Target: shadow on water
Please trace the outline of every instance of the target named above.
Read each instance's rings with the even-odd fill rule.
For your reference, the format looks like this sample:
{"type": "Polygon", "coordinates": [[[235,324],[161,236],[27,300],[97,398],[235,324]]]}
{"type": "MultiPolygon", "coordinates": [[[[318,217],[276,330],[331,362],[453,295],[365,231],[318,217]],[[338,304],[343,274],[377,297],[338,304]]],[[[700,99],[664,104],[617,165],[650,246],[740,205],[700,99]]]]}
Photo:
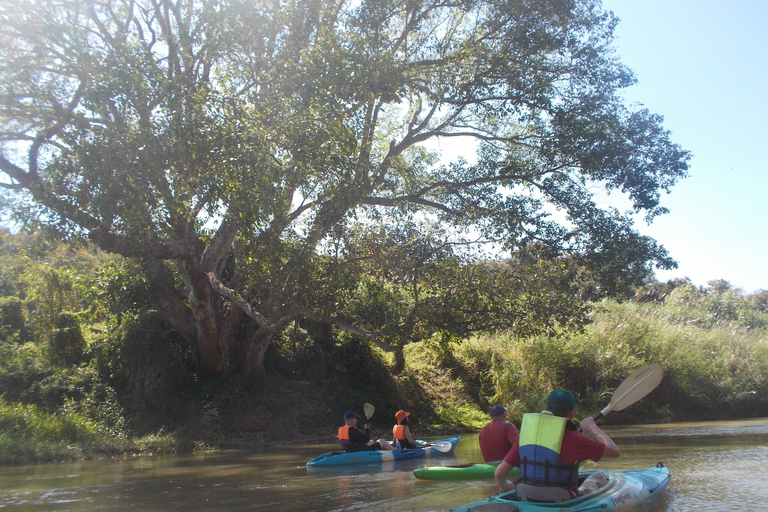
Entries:
{"type": "MultiPolygon", "coordinates": [[[[446,482],[424,481],[414,478],[412,471],[427,462],[418,459],[348,467],[306,468],[306,462],[325,452],[335,450],[336,444],[294,446],[246,451],[231,451],[178,456],[166,456],[0,468],[0,508],[10,510],[147,510],[226,511],[249,510],[277,512],[317,511],[412,511],[421,512],[446,510],[495,494],[492,480],[446,482]]],[[[672,470],[672,483],[654,512],[765,511],[768,495],[762,475],[768,463],[768,419],[745,421],[606,427],[621,449],[621,457],[599,462],[588,469],[635,469],[653,466],[660,460],[672,470]]],[[[465,463],[482,460],[475,433],[463,437],[454,453],[427,461],[432,465],[465,463]]]]}

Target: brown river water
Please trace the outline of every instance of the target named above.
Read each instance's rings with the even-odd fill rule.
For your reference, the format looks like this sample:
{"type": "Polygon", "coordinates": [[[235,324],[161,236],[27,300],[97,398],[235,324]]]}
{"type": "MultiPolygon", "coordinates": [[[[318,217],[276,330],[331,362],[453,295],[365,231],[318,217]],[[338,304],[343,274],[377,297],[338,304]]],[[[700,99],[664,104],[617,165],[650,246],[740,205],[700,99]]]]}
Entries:
{"type": "MultiPolygon", "coordinates": [[[[314,511],[415,511],[422,512],[447,510],[496,493],[492,481],[432,482],[415,479],[412,470],[426,463],[423,459],[367,466],[308,470],[306,462],[319,454],[336,449],[336,444],[291,446],[250,451],[229,451],[177,456],[165,456],[9,467],[0,467],[0,509],[18,511],[174,510],[195,511],[231,511],[250,510],[275,512],[314,511]]],[[[621,458],[602,461],[592,467],[618,470],[650,467],[661,461],[670,468],[672,475],[670,486],[654,511],[683,512],[754,511],[768,510],[768,419],[746,421],[668,424],[605,428],[621,448],[621,458]]],[[[481,461],[476,433],[463,436],[454,453],[429,460],[430,465],[481,461]]]]}

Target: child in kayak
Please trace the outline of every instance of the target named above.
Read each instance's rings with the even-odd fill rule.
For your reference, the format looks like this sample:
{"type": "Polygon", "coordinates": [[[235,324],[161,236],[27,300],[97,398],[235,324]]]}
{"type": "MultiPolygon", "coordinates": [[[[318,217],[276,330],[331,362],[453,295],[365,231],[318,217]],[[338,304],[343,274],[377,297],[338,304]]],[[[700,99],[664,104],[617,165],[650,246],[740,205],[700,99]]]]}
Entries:
{"type": "Polygon", "coordinates": [[[413,439],[411,430],[408,421],[409,413],[402,410],[398,410],[395,416],[398,423],[393,428],[394,445],[401,449],[410,449],[420,447],[428,446],[428,443],[420,443],[413,439]]]}
{"type": "Polygon", "coordinates": [[[338,429],[338,438],[345,452],[385,450],[393,450],[394,448],[389,442],[382,438],[375,441],[371,440],[369,424],[364,425],[364,433],[359,430],[356,425],[360,416],[350,410],[344,414],[344,419],[345,425],[338,429]]]}

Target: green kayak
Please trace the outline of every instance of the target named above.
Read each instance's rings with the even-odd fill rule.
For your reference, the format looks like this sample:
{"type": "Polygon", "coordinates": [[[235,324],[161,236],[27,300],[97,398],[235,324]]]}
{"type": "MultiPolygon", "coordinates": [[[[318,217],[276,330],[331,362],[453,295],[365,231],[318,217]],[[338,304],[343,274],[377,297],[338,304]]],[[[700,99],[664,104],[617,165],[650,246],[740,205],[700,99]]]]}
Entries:
{"type": "MultiPolygon", "coordinates": [[[[467,480],[494,479],[494,474],[499,461],[489,463],[471,463],[451,465],[431,466],[424,466],[413,471],[415,477],[419,479],[428,480],[467,480]]],[[[507,478],[513,480],[519,477],[519,468],[513,468],[507,478]]],[[[582,462],[580,466],[584,466],[587,462],[582,462]]]]}
{"type": "MultiPolygon", "coordinates": [[[[415,477],[419,479],[428,480],[462,480],[485,479],[493,479],[496,468],[499,463],[470,463],[464,464],[438,466],[424,466],[413,471],[415,477]]],[[[510,478],[516,478],[520,472],[517,468],[513,468],[510,478]]]]}

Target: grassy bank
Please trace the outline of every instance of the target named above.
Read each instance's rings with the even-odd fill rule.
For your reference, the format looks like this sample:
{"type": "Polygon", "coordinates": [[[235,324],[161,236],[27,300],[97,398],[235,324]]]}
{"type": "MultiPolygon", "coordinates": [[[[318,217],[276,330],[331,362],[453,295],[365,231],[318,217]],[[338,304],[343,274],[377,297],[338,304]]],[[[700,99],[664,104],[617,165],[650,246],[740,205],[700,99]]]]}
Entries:
{"type": "Polygon", "coordinates": [[[4,397],[0,403],[0,463],[13,464],[129,454],[164,453],[221,447],[247,448],[266,444],[333,440],[343,412],[350,409],[360,412],[365,401],[377,406],[372,422],[375,435],[388,435],[397,409],[411,410],[416,434],[422,436],[474,431],[485,423],[490,405],[499,402],[510,408],[510,418],[518,424],[524,412],[540,409],[552,388],[571,388],[579,398],[579,416],[596,414],[609,400],[618,384],[635,369],[657,361],[665,368],[665,377],[658,389],[640,402],[603,420],[607,423],[633,423],[746,418],[768,416],[768,315],[737,296],[708,294],[689,286],[676,289],[663,303],[596,303],[591,324],[582,332],[547,337],[517,338],[501,334],[477,337],[461,342],[444,338],[405,346],[406,370],[394,375],[394,359],[359,340],[341,336],[332,343],[316,344],[305,332],[276,340],[268,354],[268,371],[246,381],[233,377],[209,381],[197,380],[178,355],[184,344],[152,314],[126,322],[118,330],[87,332],[85,351],[77,364],[64,367],[48,365],[45,352],[32,343],[3,343],[0,377],[4,397]]]}

